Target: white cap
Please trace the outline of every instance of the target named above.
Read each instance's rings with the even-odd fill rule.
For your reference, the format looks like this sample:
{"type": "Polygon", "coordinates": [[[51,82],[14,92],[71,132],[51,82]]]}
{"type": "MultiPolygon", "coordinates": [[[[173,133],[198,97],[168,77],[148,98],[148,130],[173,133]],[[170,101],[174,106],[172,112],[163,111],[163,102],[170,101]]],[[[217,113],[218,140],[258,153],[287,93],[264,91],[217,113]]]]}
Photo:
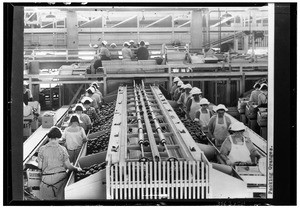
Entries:
{"type": "Polygon", "coordinates": [[[263,83],[262,85],[261,83],[260,90],[264,87],[268,87],[269,86],[265,83],[263,83]]]}
{"type": "Polygon", "coordinates": [[[118,46],[114,43],[112,43],[111,42],[110,47],[115,46],[115,47],[118,46]]]}
{"type": "Polygon", "coordinates": [[[92,87],[95,86],[98,88],[99,88],[99,86],[97,82],[93,82],[91,85],[92,87]]]}
{"type": "Polygon", "coordinates": [[[130,43],[128,42],[124,42],[123,46],[128,45],[129,47],[130,43]]]}
{"type": "Polygon", "coordinates": [[[82,98],[81,102],[83,103],[87,101],[93,102],[92,101],[94,100],[91,98],[86,96],[82,98]]]}
{"type": "Polygon", "coordinates": [[[232,131],[241,131],[245,130],[245,126],[244,125],[242,122],[237,121],[233,123],[229,126],[229,130],[232,131]]]}
{"type": "Polygon", "coordinates": [[[27,81],[23,81],[23,85],[26,85],[27,87],[28,83],[27,81]]]}
{"type": "Polygon", "coordinates": [[[197,88],[198,87],[193,87],[190,93],[193,95],[200,94],[202,93],[201,89],[197,88]]]}
{"type": "Polygon", "coordinates": [[[74,108],[71,110],[75,111],[77,107],[81,107],[84,112],[86,109],[81,103],[77,103],[79,104],[76,104],[74,108]]]}
{"type": "Polygon", "coordinates": [[[79,115],[77,114],[73,114],[72,116],[71,114],[69,121],[68,119],[67,123],[70,123],[72,117],[75,116],[78,118],[79,123],[83,123],[81,120],[79,115]]]}
{"type": "Polygon", "coordinates": [[[200,101],[200,105],[209,105],[210,103],[206,98],[202,98],[200,101]]]}
{"type": "Polygon", "coordinates": [[[107,45],[108,43],[108,42],[103,40],[102,43],[103,45],[107,45]]]}
{"type": "Polygon", "coordinates": [[[218,110],[224,109],[222,110],[228,111],[228,109],[224,106],[226,105],[220,104],[215,108],[216,113],[218,110]]]}
{"type": "Polygon", "coordinates": [[[180,78],[179,77],[175,77],[173,80],[173,82],[179,82],[180,80],[180,78]]]}
{"type": "Polygon", "coordinates": [[[95,93],[95,88],[93,86],[89,87],[86,91],[87,92],[89,90],[91,90],[92,93],[95,93]]]}
{"type": "Polygon", "coordinates": [[[146,47],[148,45],[150,45],[149,42],[145,42],[146,47]]]}
{"type": "Polygon", "coordinates": [[[134,43],[134,40],[130,40],[129,43],[134,43]]]}
{"type": "Polygon", "coordinates": [[[177,84],[178,87],[180,87],[184,86],[184,83],[181,81],[180,80],[177,84]]]}
{"type": "Polygon", "coordinates": [[[186,84],[184,88],[187,89],[192,89],[192,86],[190,84],[186,84]]]}

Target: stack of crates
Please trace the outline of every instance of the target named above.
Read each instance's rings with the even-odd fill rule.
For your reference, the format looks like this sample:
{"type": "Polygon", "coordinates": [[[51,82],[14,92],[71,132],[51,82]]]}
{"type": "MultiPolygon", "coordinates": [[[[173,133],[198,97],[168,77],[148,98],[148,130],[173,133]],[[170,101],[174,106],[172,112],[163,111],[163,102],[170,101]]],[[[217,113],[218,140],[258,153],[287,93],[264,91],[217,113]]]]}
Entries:
{"type": "Polygon", "coordinates": [[[245,114],[247,118],[248,122],[248,127],[258,134],[260,133],[259,131],[259,127],[257,123],[257,105],[253,104],[255,103],[249,102],[246,105],[245,114]]]}
{"type": "Polygon", "coordinates": [[[244,123],[245,124],[247,123],[247,119],[245,114],[246,108],[247,103],[249,102],[249,98],[239,98],[238,103],[238,111],[240,114],[240,121],[244,123]]]}
{"type": "Polygon", "coordinates": [[[257,122],[260,127],[260,135],[265,139],[267,139],[267,123],[268,115],[267,108],[259,108],[259,111],[257,113],[257,122]]]}

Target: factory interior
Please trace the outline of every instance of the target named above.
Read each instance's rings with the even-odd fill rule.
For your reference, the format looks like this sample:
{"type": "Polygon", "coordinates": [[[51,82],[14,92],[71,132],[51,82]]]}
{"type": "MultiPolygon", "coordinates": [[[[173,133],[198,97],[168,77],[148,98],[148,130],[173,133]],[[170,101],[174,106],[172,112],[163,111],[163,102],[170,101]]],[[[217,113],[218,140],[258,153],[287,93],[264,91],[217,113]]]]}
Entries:
{"type": "Polygon", "coordinates": [[[24,7],[24,46],[23,103],[23,184],[24,200],[34,201],[47,200],[171,200],[248,199],[266,199],[269,191],[267,165],[269,138],[268,99],[269,62],[269,5],[250,7],[157,7],[153,6],[141,7],[112,6],[92,7],[53,6],[47,7],[24,7]]]}

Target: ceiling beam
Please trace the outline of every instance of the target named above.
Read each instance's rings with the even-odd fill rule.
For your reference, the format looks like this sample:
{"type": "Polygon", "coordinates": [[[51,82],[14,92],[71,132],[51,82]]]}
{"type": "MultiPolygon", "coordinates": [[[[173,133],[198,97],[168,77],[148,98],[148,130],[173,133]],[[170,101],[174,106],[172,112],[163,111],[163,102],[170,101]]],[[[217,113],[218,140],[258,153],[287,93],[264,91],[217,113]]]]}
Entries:
{"type": "Polygon", "coordinates": [[[171,15],[167,15],[167,16],[160,19],[144,27],[147,28],[151,26],[164,20],[170,17],[171,17],[171,15]]]}
{"type": "Polygon", "coordinates": [[[186,25],[191,23],[191,21],[187,21],[187,22],[183,24],[178,26],[177,28],[180,28],[186,25]]]}
{"type": "Polygon", "coordinates": [[[137,17],[137,15],[136,15],[134,16],[133,16],[118,23],[112,26],[111,28],[113,28],[122,24],[137,17]]]}

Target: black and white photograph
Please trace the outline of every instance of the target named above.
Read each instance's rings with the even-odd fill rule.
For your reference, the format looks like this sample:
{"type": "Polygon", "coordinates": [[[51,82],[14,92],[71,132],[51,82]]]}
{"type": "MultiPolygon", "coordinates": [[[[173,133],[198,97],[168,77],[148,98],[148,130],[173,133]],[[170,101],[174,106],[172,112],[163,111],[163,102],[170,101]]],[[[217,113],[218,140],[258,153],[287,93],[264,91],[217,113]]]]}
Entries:
{"type": "MultiPolygon", "coordinates": [[[[274,140],[274,111],[275,85],[274,81],[275,39],[275,3],[242,4],[238,5],[228,3],[188,4],[178,6],[174,3],[154,4],[94,4],[86,2],[78,3],[50,3],[30,3],[13,7],[13,30],[10,82],[13,87],[23,88],[22,96],[18,92],[18,101],[11,99],[11,105],[21,108],[18,126],[23,120],[23,132],[11,135],[18,135],[18,150],[21,168],[19,189],[22,202],[38,203],[62,201],[70,204],[82,201],[101,202],[129,202],[133,205],[168,205],[169,201],[193,201],[193,205],[204,205],[200,202],[220,201],[211,205],[224,205],[243,204],[240,199],[259,204],[275,198],[274,193],[274,167],[276,168],[274,140]]],[[[10,123],[10,129],[14,132],[14,124],[10,123]]],[[[15,114],[10,115],[12,122],[15,114]]],[[[10,92],[14,95],[14,88],[10,92]]]]}

